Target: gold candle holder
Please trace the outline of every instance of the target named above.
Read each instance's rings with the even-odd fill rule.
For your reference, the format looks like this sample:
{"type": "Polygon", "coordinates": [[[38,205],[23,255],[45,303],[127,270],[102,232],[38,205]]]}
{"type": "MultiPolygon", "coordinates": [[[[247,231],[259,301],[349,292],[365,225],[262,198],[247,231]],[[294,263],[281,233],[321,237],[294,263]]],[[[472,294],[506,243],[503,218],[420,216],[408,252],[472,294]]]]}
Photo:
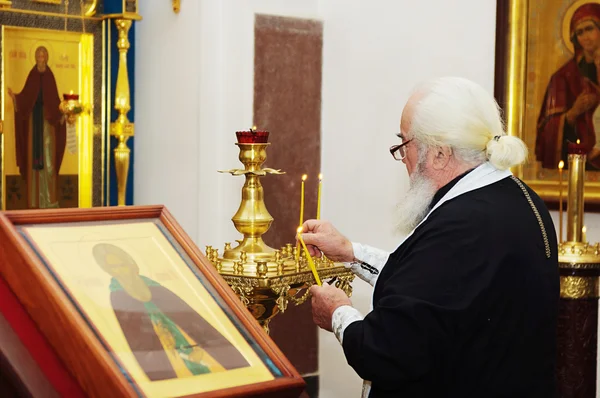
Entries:
{"type": "MultiPolygon", "coordinates": [[[[308,264],[308,260],[302,250],[298,252],[295,244],[289,243],[280,248],[272,248],[263,241],[262,236],[271,226],[273,219],[264,202],[264,191],[260,179],[268,174],[285,174],[280,170],[261,167],[267,158],[268,132],[257,131],[253,128],[248,132],[238,132],[239,161],[244,165],[243,169],[224,170],[219,172],[245,176],[245,182],[242,188],[240,205],[232,220],[235,227],[243,236],[235,247],[230,243],[225,244],[222,257],[212,246],[207,246],[206,255],[243,303],[268,333],[270,320],[280,312],[284,313],[290,301],[297,305],[304,303],[309,297],[309,287],[315,284],[315,277],[308,264]]],[[[355,275],[342,265],[323,257],[313,259],[320,279],[324,280],[336,277],[336,286],[344,290],[349,297],[352,291],[351,283],[355,275]]]]}
{"type": "Polygon", "coordinates": [[[72,92],[72,91],[68,94],[63,94],[63,99],[59,105],[59,109],[65,116],[66,122],[73,125],[76,121],[78,116],[85,110],[79,101],[79,95],[72,92]]]}
{"type": "Polygon", "coordinates": [[[563,243],[563,195],[562,174],[564,166],[564,161],[561,160],[558,165],[559,171],[559,243],[563,243]]]}
{"type": "Polygon", "coordinates": [[[586,157],[585,152],[578,150],[580,143],[571,145],[568,157],[569,167],[568,200],[567,198],[567,235],[566,237],[568,242],[582,242],[582,230],[584,218],[584,185],[586,157]]]}
{"type": "Polygon", "coordinates": [[[259,178],[267,173],[278,174],[284,174],[280,171],[271,169],[260,169],[266,158],[266,149],[269,143],[235,143],[240,148],[239,159],[244,165],[245,169],[234,174],[244,174],[246,178],[242,191],[242,196],[240,205],[232,220],[236,229],[243,234],[243,239],[237,247],[225,250],[224,259],[233,260],[239,258],[242,252],[246,253],[250,262],[256,262],[257,260],[273,258],[275,250],[264,243],[262,236],[271,226],[273,218],[268,211],[264,202],[264,191],[259,178]]]}

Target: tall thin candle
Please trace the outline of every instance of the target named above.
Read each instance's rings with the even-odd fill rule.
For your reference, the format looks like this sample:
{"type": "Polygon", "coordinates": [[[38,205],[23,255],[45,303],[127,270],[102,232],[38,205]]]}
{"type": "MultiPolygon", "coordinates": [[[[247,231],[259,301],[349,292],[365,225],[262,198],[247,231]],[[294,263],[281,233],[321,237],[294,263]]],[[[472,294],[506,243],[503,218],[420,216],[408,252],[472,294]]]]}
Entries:
{"type": "Polygon", "coordinates": [[[305,186],[305,182],[307,178],[308,177],[305,173],[302,177],[301,189],[301,193],[300,212],[300,217],[299,226],[303,225],[304,219],[304,206],[305,186]]]}
{"type": "Polygon", "coordinates": [[[558,165],[559,171],[559,243],[563,243],[563,201],[562,180],[562,176],[564,165],[564,161],[561,160],[558,165]]]}
{"type": "Polygon", "coordinates": [[[320,172],[319,177],[318,191],[317,204],[317,210],[316,219],[319,220],[320,218],[321,202],[321,198],[322,182],[323,174],[321,173],[320,172]]]}
{"type": "Polygon", "coordinates": [[[302,246],[309,264],[309,266],[318,285],[321,286],[322,284],[321,282],[313,260],[309,253],[304,241],[302,238],[302,229],[300,226],[297,231],[298,233],[298,238],[302,246]]]}

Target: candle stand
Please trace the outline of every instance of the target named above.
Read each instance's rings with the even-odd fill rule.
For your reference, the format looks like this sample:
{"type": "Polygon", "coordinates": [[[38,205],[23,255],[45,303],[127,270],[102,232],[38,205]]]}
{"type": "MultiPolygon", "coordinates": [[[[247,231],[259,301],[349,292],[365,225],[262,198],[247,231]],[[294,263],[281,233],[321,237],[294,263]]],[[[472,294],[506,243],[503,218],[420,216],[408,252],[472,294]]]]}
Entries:
{"type": "MultiPolygon", "coordinates": [[[[583,233],[584,219],[584,187],[587,148],[578,142],[568,146],[568,192],[566,234],[566,241],[560,241],[558,248],[558,263],[560,278],[560,294],[557,341],[558,346],[557,367],[559,397],[595,396],[597,388],[598,315],[600,292],[600,243],[590,244],[583,233]]],[[[562,221],[562,211],[559,216],[562,221]]],[[[562,237],[562,232],[558,235],[562,237]]]]}
{"type": "MultiPolygon", "coordinates": [[[[268,132],[251,130],[248,132],[238,132],[239,161],[244,165],[244,169],[233,169],[219,172],[245,176],[240,205],[232,220],[236,228],[244,237],[234,246],[226,242],[221,256],[219,250],[210,246],[206,246],[206,256],[248,309],[268,333],[270,320],[280,312],[284,313],[290,301],[297,305],[304,303],[309,297],[309,287],[316,283],[303,250],[296,261],[296,243],[289,243],[278,249],[269,247],[262,239],[262,235],[268,231],[273,220],[264,203],[264,191],[259,179],[269,174],[285,174],[281,171],[269,168],[260,168],[267,158],[268,132]]],[[[335,277],[335,285],[343,290],[350,297],[352,290],[351,284],[355,275],[341,264],[325,258],[313,258],[321,281],[335,277]]]]}

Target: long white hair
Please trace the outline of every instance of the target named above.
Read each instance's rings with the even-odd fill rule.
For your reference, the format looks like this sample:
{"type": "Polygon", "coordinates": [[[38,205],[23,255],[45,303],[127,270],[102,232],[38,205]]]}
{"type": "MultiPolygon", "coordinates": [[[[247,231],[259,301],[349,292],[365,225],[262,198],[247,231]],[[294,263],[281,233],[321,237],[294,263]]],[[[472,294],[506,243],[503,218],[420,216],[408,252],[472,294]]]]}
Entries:
{"type": "Polygon", "coordinates": [[[488,160],[495,168],[503,170],[521,164],[527,159],[528,150],[523,141],[515,136],[506,135],[498,105],[493,97],[479,85],[467,79],[456,77],[442,77],[425,83],[417,87],[416,91],[420,94],[420,99],[415,107],[410,129],[413,137],[429,147],[446,146],[451,148],[455,156],[467,164],[476,166],[488,160]]]}

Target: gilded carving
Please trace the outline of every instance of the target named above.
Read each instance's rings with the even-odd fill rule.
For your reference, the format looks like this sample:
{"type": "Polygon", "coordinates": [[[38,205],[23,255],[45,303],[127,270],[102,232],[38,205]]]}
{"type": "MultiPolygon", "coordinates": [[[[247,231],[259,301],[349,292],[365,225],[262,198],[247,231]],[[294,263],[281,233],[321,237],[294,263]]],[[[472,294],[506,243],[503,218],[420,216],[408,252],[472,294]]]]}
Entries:
{"type": "Polygon", "coordinates": [[[561,298],[575,299],[590,298],[598,298],[598,277],[566,276],[561,276],[560,281],[560,294],[561,298]]]}

